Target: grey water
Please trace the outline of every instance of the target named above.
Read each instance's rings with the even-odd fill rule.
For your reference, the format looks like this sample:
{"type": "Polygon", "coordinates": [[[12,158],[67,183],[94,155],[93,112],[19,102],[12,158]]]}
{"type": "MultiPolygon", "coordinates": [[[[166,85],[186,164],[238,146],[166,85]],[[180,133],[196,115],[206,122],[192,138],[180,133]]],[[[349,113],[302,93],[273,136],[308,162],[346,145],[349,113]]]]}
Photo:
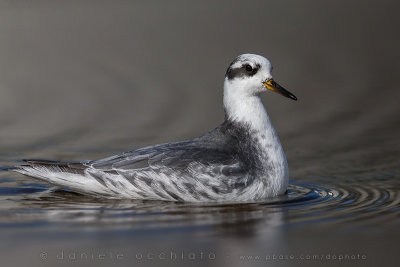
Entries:
{"type": "Polygon", "coordinates": [[[400,113],[399,96],[400,44],[398,3],[394,1],[208,1],[196,2],[174,1],[0,1],[0,166],[12,166],[25,157],[64,160],[96,159],[148,145],[192,138],[207,132],[223,120],[222,86],[225,70],[232,59],[243,52],[256,53],[268,57],[274,66],[274,79],[296,95],[299,99],[296,103],[271,92],[263,95],[263,101],[281,140],[288,160],[291,178],[288,195],[260,203],[218,205],[129,200],[110,200],[91,198],[14,173],[0,171],[0,258],[2,266],[53,266],[57,264],[92,266],[117,264],[126,266],[149,265],[187,266],[195,263],[216,266],[249,266],[253,265],[292,266],[378,265],[397,266],[400,231],[400,113]]]}

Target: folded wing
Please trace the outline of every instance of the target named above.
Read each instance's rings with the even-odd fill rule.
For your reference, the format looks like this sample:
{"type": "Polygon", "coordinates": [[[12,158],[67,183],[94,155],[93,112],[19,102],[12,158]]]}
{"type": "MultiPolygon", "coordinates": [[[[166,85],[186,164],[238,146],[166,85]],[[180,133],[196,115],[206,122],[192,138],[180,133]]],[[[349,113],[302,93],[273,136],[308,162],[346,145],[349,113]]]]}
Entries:
{"type": "Polygon", "coordinates": [[[245,167],[235,155],[219,149],[200,146],[191,140],[186,142],[172,143],[143,148],[95,161],[67,162],[28,160],[15,171],[85,194],[108,196],[114,198],[131,198],[182,201],[200,201],[219,200],[227,194],[232,194],[234,190],[242,190],[248,181],[245,167]]]}

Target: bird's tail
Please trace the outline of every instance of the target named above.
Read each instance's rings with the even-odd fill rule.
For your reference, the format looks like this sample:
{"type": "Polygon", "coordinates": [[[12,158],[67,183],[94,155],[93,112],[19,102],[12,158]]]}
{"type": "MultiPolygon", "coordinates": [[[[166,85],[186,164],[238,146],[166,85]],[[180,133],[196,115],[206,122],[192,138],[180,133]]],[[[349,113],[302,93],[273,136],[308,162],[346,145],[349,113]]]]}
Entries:
{"type": "Polygon", "coordinates": [[[83,165],[88,161],[56,161],[52,160],[34,159],[24,159],[20,161],[24,164],[17,166],[10,167],[8,170],[10,171],[14,171],[18,172],[22,171],[26,171],[30,169],[47,169],[50,171],[60,171],[75,174],[83,174],[87,166],[83,165]]]}
{"type": "Polygon", "coordinates": [[[36,159],[23,159],[21,165],[9,167],[6,167],[4,170],[12,171],[26,175],[49,183],[58,186],[66,188],[71,189],[78,192],[84,191],[90,182],[91,179],[86,178],[85,171],[88,167],[84,164],[89,161],[76,162],[70,161],[56,161],[36,159]]]}
{"type": "Polygon", "coordinates": [[[140,198],[140,194],[135,193],[135,186],[126,179],[121,177],[118,173],[110,171],[97,170],[90,167],[91,161],[82,161],[78,162],[66,161],[56,161],[32,159],[22,160],[21,165],[7,168],[8,170],[26,175],[46,182],[62,188],[66,188],[78,193],[99,197],[116,198],[140,198]]]}

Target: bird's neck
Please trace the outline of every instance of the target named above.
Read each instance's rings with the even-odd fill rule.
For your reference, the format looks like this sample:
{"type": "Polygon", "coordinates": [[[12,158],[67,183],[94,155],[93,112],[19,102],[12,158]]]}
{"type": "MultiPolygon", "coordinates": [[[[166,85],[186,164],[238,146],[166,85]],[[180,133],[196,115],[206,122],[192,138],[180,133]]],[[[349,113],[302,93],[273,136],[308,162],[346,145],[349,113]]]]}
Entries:
{"type": "Polygon", "coordinates": [[[267,135],[269,134],[271,138],[270,140],[275,139],[276,135],[275,130],[260,98],[258,95],[240,95],[240,93],[235,93],[229,92],[225,90],[223,99],[224,103],[225,115],[230,121],[240,123],[246,124],[251,130],[262,133],[267,135]]]}

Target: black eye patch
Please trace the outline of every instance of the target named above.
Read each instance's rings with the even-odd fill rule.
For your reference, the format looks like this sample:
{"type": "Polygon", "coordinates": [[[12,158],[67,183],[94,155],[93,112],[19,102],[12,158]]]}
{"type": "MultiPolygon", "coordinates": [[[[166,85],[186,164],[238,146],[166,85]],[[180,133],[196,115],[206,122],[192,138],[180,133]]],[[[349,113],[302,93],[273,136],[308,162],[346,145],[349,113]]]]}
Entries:
{"type": "Polygon", "coordinates": [[[256,74],[260,67],[259,63],[258,65],[257,63],[253,68],[250,64],[246,63],[241,65],[240,67],[232,68],[232,65],[237,62],[233,62],[228,68],[225,76],[230,80],[241,77],[250,77],[256,74]]]}

